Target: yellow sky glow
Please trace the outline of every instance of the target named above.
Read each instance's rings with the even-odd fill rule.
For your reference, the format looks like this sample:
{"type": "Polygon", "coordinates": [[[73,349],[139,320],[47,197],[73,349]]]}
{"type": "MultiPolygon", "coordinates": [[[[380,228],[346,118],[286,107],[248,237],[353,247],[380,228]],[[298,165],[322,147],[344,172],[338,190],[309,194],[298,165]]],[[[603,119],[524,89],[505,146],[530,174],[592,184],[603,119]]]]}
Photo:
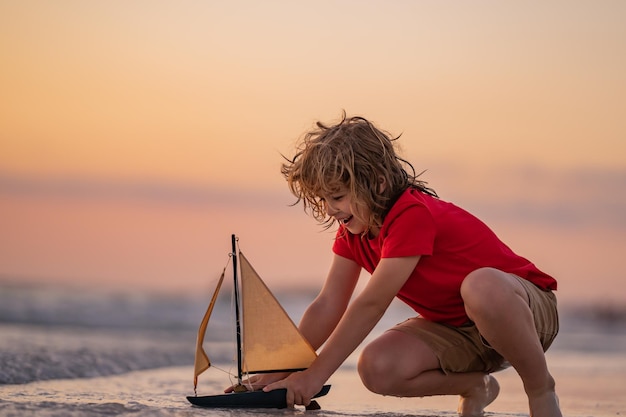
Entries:
{"type": "MultiPolygon", "coordinates": [[[[317,120],[337,120],[342,110],[368,117],[393,134],[402,134],[403,153],[419,170],[427,169],[432,186],[473,205],[481,201],[517,200],[528,190],[533,190],[522,203],[538,205],[567,201],[580,207],[583,197],[573,196],[575,174],[589,171],[603,180],[593,186],[608,193],[607,207],[621,207],[620,184],[610,178],[623,178],[626,167],[626,24],[626,2],[614,1],[501,2],[493,0],[472,2],[418,1],[363,2],[355,1],[302,3],[276,0],[264,2],[145,1],[117,2],[72,0],[61,2],[0,2],[0,177],[12,183],[47,181],[123,184],[136,183],[181,187],[230,188],[282,196],[281,207],[291,202],[279,173],[280,153],[291,154],[294,141],[317,120]],[[560,184],[561,178],[570,178],[567,189],[560,184]]],[[[0,276],[90,275],[89,260],[121,239],[133,243],[128,250],[146,255],[128,258],[114,251],[118,266],[106,273],[98,260],[92,274],[112,281],[120,276],[145,276],[155,272],[146,265],[151,232],[130,227],[135,217],[115,203],[106,202],[115,213],[81,246],[83,267],[71,274],[72,255],[53,262],[64,246],[49,248],[50,260],[30,254],[28,247],[54,245],[35,231],[16,228],[4,235],[0,253],[0,276]],[[104,231],[119,226],[119,236],[104,231]],[[9,238],[23,243],[12,246],[9,238]]],[[[32,221],[24,201],[0,186],[0,201],[5,203],[5,226],[36,224],[53,234],[63,233],[57,203],[40,196],[37,205],[50,204],[51,219],[32,221]]],[[[194,228],[176,223],[177,216],[193,216],[180,207],[177,213],[162,219],[154,235],[177,234],[189,243],[158,270],[174,270],[203,238],[188,236],[194,228]]],[[[254,202],[237,204],[252,231],[261,223],[284,241],[281,217],[254,218],[254,202]]],[[[68,199],[73,214],[96,221],[102,208],[87,207],[68,199]]],[[[235,221],[213,207],[204,214],[227,225],[235,221]]],[[[303,251],[329,251],[318,235],[303,251]]],[[[204,267],[199,256],[188,270],[197,276],[204,267]]],[[[303,230],[312,230],[298,209],[290,209],[306,225],[303,230]]]]}

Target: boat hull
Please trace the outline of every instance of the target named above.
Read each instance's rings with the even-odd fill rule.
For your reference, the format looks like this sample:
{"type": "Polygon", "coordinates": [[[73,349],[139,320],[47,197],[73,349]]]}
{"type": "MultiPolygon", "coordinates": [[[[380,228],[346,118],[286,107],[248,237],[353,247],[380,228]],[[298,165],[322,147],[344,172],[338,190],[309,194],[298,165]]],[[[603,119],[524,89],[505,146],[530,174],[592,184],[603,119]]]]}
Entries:
{"type": "MultiPolygon", "coordinates": [[[[286,400],[286,389],[279,389],[268,392],[260,391],[251,391],[208,396],[187,396],[187,400],[192,404],[196,406],[208,408],[275,408],[279,409],[287,407],[286,400]]],[[[330,385],[324,385],[321,391],[312,398],[317,398],[326,395],[330,389],[330,385]]]]}

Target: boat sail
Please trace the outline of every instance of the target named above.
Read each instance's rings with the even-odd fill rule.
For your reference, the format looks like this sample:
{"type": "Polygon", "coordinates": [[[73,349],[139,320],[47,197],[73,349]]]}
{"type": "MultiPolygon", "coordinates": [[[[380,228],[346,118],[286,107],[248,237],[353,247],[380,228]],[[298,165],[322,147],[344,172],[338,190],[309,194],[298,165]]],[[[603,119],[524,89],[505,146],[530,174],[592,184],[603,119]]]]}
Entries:
{"type": "MultiPolygon", "coordinates": [[[[286,408],[286,390],[281,389],[268,392],[247,390],[242,380],[245,375],[278,372],[291,372],[306,369],[316,357],[315,351],[301,333],[242,252],[237,250],[237,238],[232,234],[232,249],[235,332],[237,347],[237,388],[234,393],[206,396],[197,396],[198,376],[210,367],[211,363],[203,347],[206,329],[224,279],[226,268],[222,272],[214,293],[199,328],[196,346],[194,369],[194,396],[187,396],[188,401],[197,406],[220,408],[286,408]],[[238,278],[238,258],[240,262],[240,278],[238,278]],[[241,292],[241,303],[239,299],[241,292]]],[[[326,385],[315,397],[326,395],[331,386],[326,385]]],[[[317,403],[313,402],[310,408],[318,408],[317,403]]]]}

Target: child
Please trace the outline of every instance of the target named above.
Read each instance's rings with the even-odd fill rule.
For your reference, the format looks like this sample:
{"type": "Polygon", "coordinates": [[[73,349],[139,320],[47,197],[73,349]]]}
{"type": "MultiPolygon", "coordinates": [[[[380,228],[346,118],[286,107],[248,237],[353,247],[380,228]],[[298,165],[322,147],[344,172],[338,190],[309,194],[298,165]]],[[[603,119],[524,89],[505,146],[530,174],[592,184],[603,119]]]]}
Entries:
{"type": "Polygon", "coordinates": [[[340,123],[330,127],[318,122],[316,129],[306,134],[294,158],[283,165],[282,171],[292,192],[313,217],[328,227],[338,224],[332,264],[322,291],[306,311],[298,327],[316,350],[325,344],[310,368],[277,381],[278,376],[261,376],[254,380],[267,391],[287,387],[287,405],[307,405],[331,375],[365,338],[382,316],[394,297],[398,297],[420,314],[393,327],[364,348],[358,361],[358,371],[365,386],[376,394],[412,397],[455,394],[460,396],[458,412],[463,416],[482,415],[484,408],[498,396],[499,386],[492,373],[511,364],[521,376],[529,402],[530,414],[534,417],[561,416],[554,381],[548,370],[544,354],[558,332],[558,321],[555,296],[556,281],[510,249],[482,222],[457,206],[443,201],[416,176],[412,165],[397,155],[391,137],[360,116],[348,118],[344,115],[340,123]],[[362,267],[372,276],[361,293],[350,301],[362,267]]]}

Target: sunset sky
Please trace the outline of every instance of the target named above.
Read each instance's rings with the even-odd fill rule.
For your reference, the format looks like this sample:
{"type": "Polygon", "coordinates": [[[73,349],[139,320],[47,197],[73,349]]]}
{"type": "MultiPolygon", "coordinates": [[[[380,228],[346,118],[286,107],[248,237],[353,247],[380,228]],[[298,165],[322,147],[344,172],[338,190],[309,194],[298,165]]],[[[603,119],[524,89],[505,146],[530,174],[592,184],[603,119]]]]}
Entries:
{"type": "Polygon", "coordinates": [[[350,115],[363,115],[401,139],[402,155],[411,161],[443,199],[455,202],[484,219],[513,249],[559,279],[559,294],[565,302],[604,300],[626,303],[626,275],[621,261],[626,251],[626,4],[622,1],[330,1],[31,1],[0,0],[0,282],[56,283],[177,291],[205,287],[221,270],[228,258],[231,232],[240,235],[241,248],[270,285],[314,286],[321,284],[329,262],[332,233],[324,232],[296,206],[280,174],[281,153],[290,156],[296,140],[318,120],[335,121],[344,109],[350,115]]]}

